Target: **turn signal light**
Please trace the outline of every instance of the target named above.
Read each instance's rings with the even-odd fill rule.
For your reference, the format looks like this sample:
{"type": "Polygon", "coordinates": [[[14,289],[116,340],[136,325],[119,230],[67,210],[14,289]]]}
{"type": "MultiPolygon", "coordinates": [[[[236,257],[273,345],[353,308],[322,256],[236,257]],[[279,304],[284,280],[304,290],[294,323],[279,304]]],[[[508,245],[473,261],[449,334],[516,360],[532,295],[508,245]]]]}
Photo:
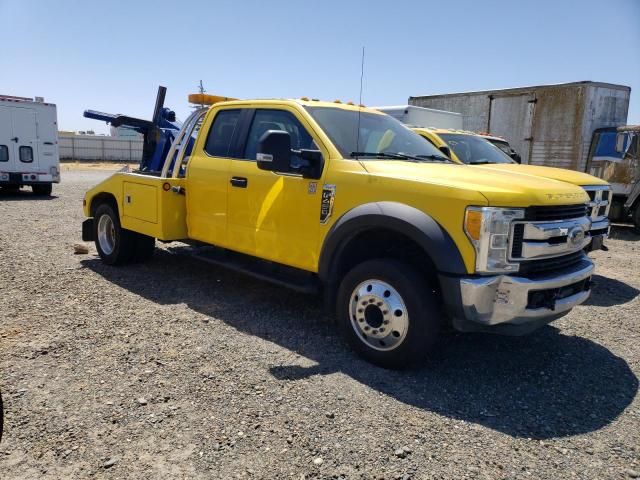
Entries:
{"type": "Polygon", "coordinates": [[[469,237],[476,241],[479,241],[480,237],[482,222],[482,212],[478,210],[470,210],[470,209],[466,211],[465,220],[465,230],[469,237]]]}

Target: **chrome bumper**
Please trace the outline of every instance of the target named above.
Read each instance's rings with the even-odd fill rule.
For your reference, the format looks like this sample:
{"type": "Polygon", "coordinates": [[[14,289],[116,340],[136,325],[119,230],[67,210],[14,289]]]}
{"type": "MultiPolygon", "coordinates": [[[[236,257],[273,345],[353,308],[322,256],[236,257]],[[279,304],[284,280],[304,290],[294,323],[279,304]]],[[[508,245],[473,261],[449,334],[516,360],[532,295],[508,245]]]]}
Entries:
{"type": "Polygon", "coordinates": [[[591,295],[587,283],[584,289],[568,296],[554,299],[552,307],[530,308],[530,292],[547,290],[553,296],[554,290],[574,285],[590,278],[594,270],[593,264],[586,256],[580,263],[562,272],[555,272],[549,276],[534,279],[505,275],[459,279],[462,311],[465,320],[487,327],[500,324],[523,325],[531,322],[540,323],[546,319],[550,321],[561,316],[577,305],[585,301],[591,295]]]}

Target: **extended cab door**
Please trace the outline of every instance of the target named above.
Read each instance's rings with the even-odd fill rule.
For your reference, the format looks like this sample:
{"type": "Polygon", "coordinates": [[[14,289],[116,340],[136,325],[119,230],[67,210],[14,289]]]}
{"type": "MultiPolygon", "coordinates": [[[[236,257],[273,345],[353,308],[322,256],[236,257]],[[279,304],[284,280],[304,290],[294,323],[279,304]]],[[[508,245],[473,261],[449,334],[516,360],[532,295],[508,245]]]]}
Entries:
{"type": "Polygon", "coordinates": [[[232,157],[235,153],[241,114],[241,109],[213,109],[207,114],[196,145],[189,161],[186,177],[187,223],[189,238],[220,246],[227,247],[227,201],[230,163],[232,157]]]}
{"type": "MultiPolygon", "coordinates": [[[[259,139],[267,130],[284,130],[290,133],[292,149],[318,149],[319,143],[305,119],[298,115],[294,109],[283,106],[251,110],[251,117],[242,151],[242,159],[231,159],[229,174],[228,215],[228,238],[229,248],[266,259],[315,272],[318,261],[318,240],[322,179],[314,180],[304,178],[292,168],[289,172],[277,173],[258,169],[256,158],[259,139]]],[[[292,160],[293,165],[302,160],[293,155],[292,160]]]]}

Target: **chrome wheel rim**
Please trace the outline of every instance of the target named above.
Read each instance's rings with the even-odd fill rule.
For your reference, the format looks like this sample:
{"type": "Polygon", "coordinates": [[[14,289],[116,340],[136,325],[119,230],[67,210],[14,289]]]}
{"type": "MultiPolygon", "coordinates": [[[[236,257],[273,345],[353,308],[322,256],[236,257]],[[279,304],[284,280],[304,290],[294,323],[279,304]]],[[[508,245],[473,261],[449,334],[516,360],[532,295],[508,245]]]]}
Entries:
{"type": "Polygon", "coordinates": [[[101,249],[106,255],[110,255],[114,251],[116,240],[116,235],[114,222],[109,215],[104,214],[99,219],[97,231],[98,241],[101,249]]]}
{"type": "Polygon", "coordinates": [[[390,285],[380,280],[372,279],[359,284],[352,293],[349,306],[349,315],[351,324],[359,339],[369,347],[381,351],[390,351],[400,346],[406,337],[409,325],[409,315],[405,304],[400,294],[390,285]]]}

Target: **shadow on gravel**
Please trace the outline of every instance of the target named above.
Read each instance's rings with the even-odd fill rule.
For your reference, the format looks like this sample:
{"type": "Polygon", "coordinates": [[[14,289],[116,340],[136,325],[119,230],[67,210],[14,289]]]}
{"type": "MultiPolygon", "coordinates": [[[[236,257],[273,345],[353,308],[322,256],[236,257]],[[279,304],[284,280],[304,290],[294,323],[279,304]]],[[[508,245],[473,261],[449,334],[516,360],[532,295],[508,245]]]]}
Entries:
{"type": "Polygon", "coordinates": [[[26,190],[22,189],[17,192],[11,191],[7,191],[0,188],[0,201],[25,201],[29,200],[33,201],[38,200],[52,200],[58,198],[54,193],[50,196],[38,195],[33,194],[30,190],[26,190]]]}
{"type": "Polygon", "coordinates": [[[607,307],[627,303],[634,299],[640,294],[640,290],[618,280],[598,275],[592,275],[593,285],[592,294],[584,305],[607,307]]]}
{"type": "MultiPolygon", "coordinates": [[[[173,254],[161,250],[150,263],[122,268],[105,266],[98,258],[83,260],[83,265],[118,286],[159,304],[186,304],[193,310],[220,320],[242,332],[268,340],[316,362],[316,366],[282,365],[270,367],[270,374],[283,381],[296,381],[315,375],[327,375],[340,372],[367,386],[401,402],[448,417],[476,423],[512,436],[545,439],[586,433],[605,427],[615,420],[633,400],[638,390],[638,380],[624,360],[602,346],[585,338],[563,335],[554,327],[546,327],[527,337],[504,337],[481,334],[454,334],[442,336],[439,348],[427,365],[419,370],[396,372],[379,369],[357,358],[339,338],[333,326],[325,320],[319,299],[298,294],[202,263],[183,254],[177,248],[173,254]]],[[[213,337],[210,358],[214,361],[216,341],[213,337]]],[[[214,324],[203,324],[203,336],[214,324]]]]}

